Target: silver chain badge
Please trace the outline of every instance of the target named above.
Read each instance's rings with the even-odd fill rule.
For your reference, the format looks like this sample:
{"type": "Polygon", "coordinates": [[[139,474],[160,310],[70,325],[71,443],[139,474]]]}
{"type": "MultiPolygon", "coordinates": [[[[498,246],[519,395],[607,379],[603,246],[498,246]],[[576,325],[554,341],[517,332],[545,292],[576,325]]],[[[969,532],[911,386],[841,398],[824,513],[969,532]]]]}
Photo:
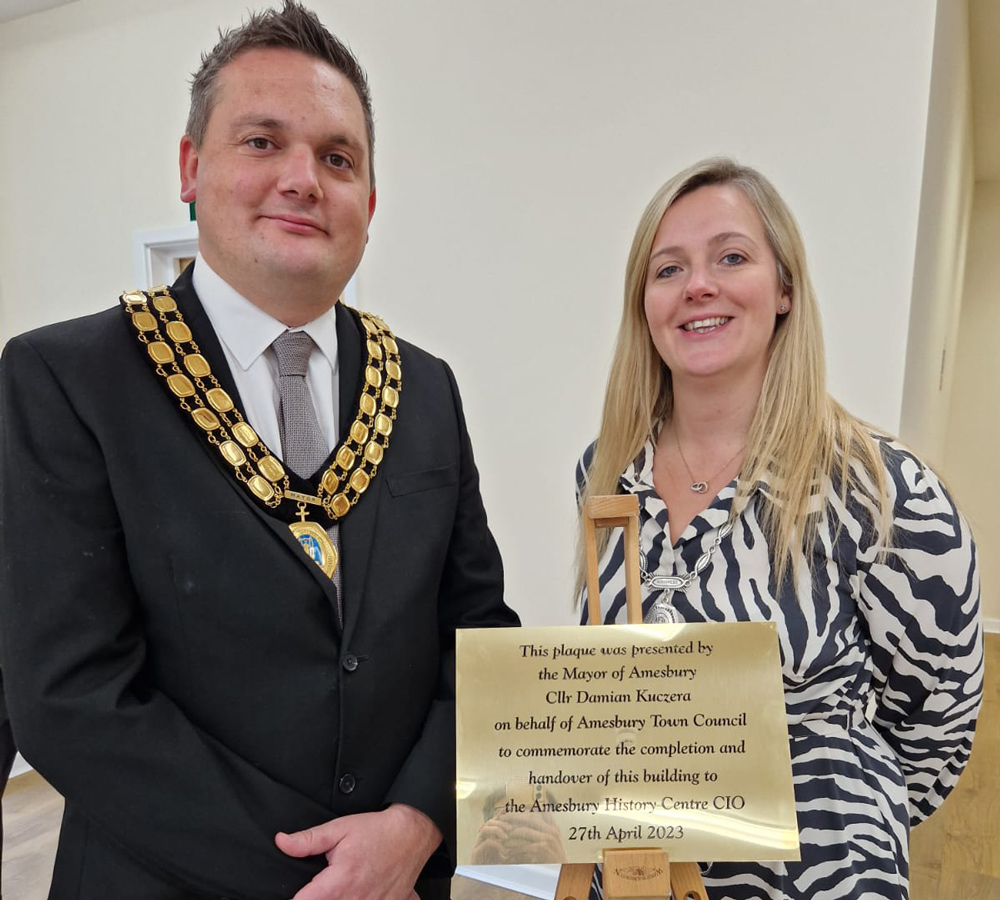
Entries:
{"type": "Polygon", "coordinates": [[[734,523],[728,522],[723,525],[709,548],[698,558],[690,572],[682,576],[672,575],[651,575],[647,572],[645,556],[640,554],[640,571],[642,583],[654,591],[663,591],[662,595],[657,599],[644,619],[645,623],[656,624],[676,623],[680,619],[671,602],[672,594],[678,590],[685,592],[694,581],[711,563],[712,556],[725,538],[730,534],[734,523]]]}

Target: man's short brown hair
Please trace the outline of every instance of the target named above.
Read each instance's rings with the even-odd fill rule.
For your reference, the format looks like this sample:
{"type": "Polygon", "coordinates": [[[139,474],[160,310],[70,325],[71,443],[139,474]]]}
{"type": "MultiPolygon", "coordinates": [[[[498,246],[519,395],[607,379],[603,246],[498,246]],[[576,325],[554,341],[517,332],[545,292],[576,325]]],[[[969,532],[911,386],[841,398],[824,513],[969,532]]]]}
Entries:
{"type": "Polygon", "coordinates": [[[327,30],[315,14],[294,0],[284,0],[282,9],[251,13],[249,19],[238,28],[220,31],[220,39],[210,52],[202,54],[201,65],[193,77],[191,87],[191,101],[186,131],[196,148],[201,145],[215,101],[218,76],[222,69],[242,53],[252,49],[275,47],[293,49],[325,62],[342,74],[354,88],[363,108],[369,144],[369,170],[371,183],[374,187],[374,125],[370,91],[366,75],[359,62],[345,44],[327,30]]]}

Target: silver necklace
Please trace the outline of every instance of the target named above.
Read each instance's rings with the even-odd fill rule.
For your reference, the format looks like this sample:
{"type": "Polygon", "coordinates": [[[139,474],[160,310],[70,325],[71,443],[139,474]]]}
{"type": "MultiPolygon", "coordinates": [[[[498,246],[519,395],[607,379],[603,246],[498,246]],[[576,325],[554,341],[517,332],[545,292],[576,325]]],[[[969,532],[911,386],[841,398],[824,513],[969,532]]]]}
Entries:
{"type": "Polygon", "coordinates": [[[731,463],[745,450],[745,445],[738,450],[721,468],[706,480],[697,481],[683,453],[675,427],[672,430],[676,445],[683,463],[691,481],[688,488],[693,492],[700,494],[706,493],[710,482],[712,481],[728,468],[731,463]]]}
{"type": "Polygon", "coordinates": [[[664,592],[657,599],[644,619],[645,623],[660,624],[678,622],[679,618],[671,602],[672,594],[678,590],[685,592],[702,572],[711,564],[712,556],[725,538],[730,534],[733,528],[733,522],[727,522],[721,528],[710,546],[696,561],[690,572],[683,575],[651,575],[646,569],[645,554],[640,554],[640,573],[642,582],[653,590],[664,592]]]}

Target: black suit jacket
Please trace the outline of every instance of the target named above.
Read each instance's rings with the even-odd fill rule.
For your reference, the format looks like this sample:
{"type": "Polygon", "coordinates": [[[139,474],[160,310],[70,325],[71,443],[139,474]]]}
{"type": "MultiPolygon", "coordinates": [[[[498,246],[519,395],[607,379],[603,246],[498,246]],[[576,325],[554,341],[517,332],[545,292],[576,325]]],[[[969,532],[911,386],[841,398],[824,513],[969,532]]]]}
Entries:
{"type": "MultiPolygon", "coordinates": [[[[11,339],[2,359],[0,643],[10,713],[21,752],[67,798],[51,900],[176,900],[197,896],[276,900],[289,897],[321,869],[323,859],[293,860],[276,849],[272,837],[343,815],[405,802],[427,813],[443,830],[445,842],[423,873],[430,880],[450,877],[454,837],[454,631],[460,627],[516,624],[516,616],[503,605],[501,560],[487,524],[456,384],[447,364],[400,340],[403,390],[389,448],[375,481],[341,525],[345,621],[337,623],[334,586],[303,553],[284,522],[253,501],[165,389],[120,308],[11,339]]],[[[340,307],[337,316],[340,362],[340,429],[350,427],[360,387],[362,334],[355,315],[340,307]]],[[[220,347],[186,274],[173,288],[181,310],[224,387],[239,401],[220,347]]]]}

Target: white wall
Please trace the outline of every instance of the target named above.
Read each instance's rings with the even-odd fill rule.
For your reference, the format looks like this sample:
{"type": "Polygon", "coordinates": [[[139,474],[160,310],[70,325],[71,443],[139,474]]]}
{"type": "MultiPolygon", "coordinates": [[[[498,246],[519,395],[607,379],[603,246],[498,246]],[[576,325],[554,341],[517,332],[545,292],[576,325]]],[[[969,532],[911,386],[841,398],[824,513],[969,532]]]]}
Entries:
{"type": "Polygon", "coordinates": [[[916,249],[900,429],[900,436],[937,467],[943,462],[960,311],[974,178],[968,12],[965,0],[939,0],[937,14],[918,235],[916,249]]]}
{"type": "Polygon", "coordinates": [[[1000,330],[1000,305],[997,301],[1000,279],[1000,181],[976,183],[968,248],[963,304],[956,351],[957,357],[946,445],[944,470],[951,488],[972,526],[979,546],[983,592],[983,616],[995,625],[1000,619],[1000,562],[995,551],[1000,545],[1000,523],[997,512],[1000,507],[1000,479],[997,475],[997,448],[1000,444],[1000,353],[996,350],[1000,330]]]}
{"type": "MultiPolygon", "coordinates": [[[[418,3],[315,1],[327,24],[348,39],[370,71],[376,108],[379,206],[359,280],[360,304],[382,313],[395,330],[448,358],[458,373],[483,476],[484,496],[506,561],[510,600],[530,625],[569,621],[570,569],[575,526],[571,467],[595,431],[619,307],[625,255],[638,214],[656,187],[679,168],[707,154],[729,153],[768,172],[796,211],[803,227],[825,315],[832,389],[856,413],[891,430],[899,429],[936,8],[935,0],[754,0],[631,0],[613,5],[600,0],[422,0],[418,3]]],[[[248,0],[87,0],[0,27],[0,336],[111,304],[131,280],[131,231],[183,223],[187,210],[177,201],[176,147],[186,113],[186,80],[220,23],[238,22],[248,0]]]]}

